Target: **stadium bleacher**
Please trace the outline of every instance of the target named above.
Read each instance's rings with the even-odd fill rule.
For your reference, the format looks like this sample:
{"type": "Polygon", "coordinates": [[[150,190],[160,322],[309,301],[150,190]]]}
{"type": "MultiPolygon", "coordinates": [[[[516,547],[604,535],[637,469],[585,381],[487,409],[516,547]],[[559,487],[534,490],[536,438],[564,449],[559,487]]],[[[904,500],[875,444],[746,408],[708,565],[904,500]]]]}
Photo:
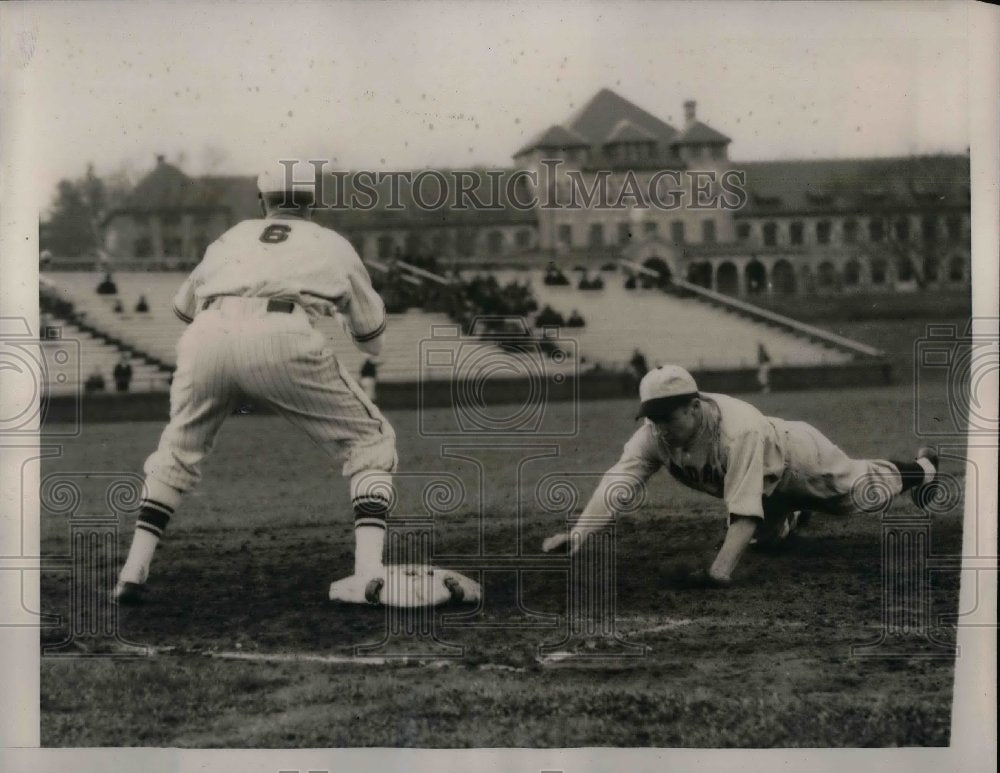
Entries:
{"type": "MultiPolygon", "coordinates": [[[[574,340],[578,357],[609,370],[622,370],[637,348],[652,366],[673,361],[691,369],[729,369],[755,367],[760,344],[768,351],[773,365],[836,365],[850,361],[852,354],[774,325],[765,324],[695,298],[682,298],[654,289],[625,289],[622,272],[602,272],[603,290],[578,290],[579,272],[569,272],[570,286],[550,286],[543,283],[544,271],[499,270],[490,272],[502,285],[514,281],[530,285],[540,308],[549,306],[567,318],[575,309],[585,318],[585,327],[560,329],[560,338],[574,340]]],[[[186,325],[172,313],[171,301],[184,275],[176,272],[115,272],[118,295],[98,295],[95,289],[103,276],[94,272],[48,272],[43,278],[45,285],[70,303],[85,324],[169,368],[176,363],[175,345],[186,325]],[[141,296],[147,300],[148,312],[134,311],[141,296]]],[[[500,351],[488,343],[471,346],[445,314],[412,309],[400,314],[390,314],[383,351],[379,358],[379,380],[405,382],[426,378],[443,379],[462,372],[472,350],[479,361],[485,352],[507,359],[524,356],[500,351]],[[432,340],[435,351],[451,350],[452,370],[420,362],[432,340]]],[[[102,371],[109,389],[114,389],[110,373],[119,355],[119,346],[108,345],[80,329],[64,324],[63,337],[81,341],[80,365],[67,366],[66,378],[52,385],[54,392],[73,389],[94,370],[102,371]]],[[[366,356],[353,346],[336,317],[316,321],[348,372],[357,375],[366,356]]],[[[166,389],[169,373],[137,358],[133,360],[133,390],[166,389]]],[[[560,364],[545,360],[547,372],[572,371],[580,362],[569,360],[560,364]]],[[[466,279],[483,272],[462,272],[466,279]]]]}
{"type": "MultiPolygon", "coordinates": [[[[100,373],[104,383],[103,391],[115,391],[113,370],[121,358],[121,352],[117,346],[111,345],[72,324],[53,320],[46,325],[58,331],[58,338],[39,341],[41,360],[44,364],[46,381],[50,394],[55,395],[75,393],[83,389],[87,380],[96,373],[100,373]]],[[[127,360],[132,368],[130,391],[162,391],[168,389],[170,374],[136,357],[131,357],[127,360]]]]}
{"type": "Polygon", "coordinates": [[[544,284],[544,271],[491,270],[501,284],[513,281],[529,284],[541,309],[547,305],[567,318],[575,308],[584,318],[585,327],[563,330],[563,336],[576,340],[579,353],[590,361],[611,368],[623,368],[637,347],[651,365],[675,363],[691,369],[720,369],[756,367],[758,346],[763,343],[775,366],[790,365],[841,364],[850,360],[852,355],[780,328],[757,322],[694,298],[682,298],[666,294],[656,288],[627,290],[624,286],[625,277],[620,272],[600,272],[605,288],[598,290],[580,290],[576,287],[581,274],[575,271],[566,273],[571,285],[553,286],[544,284]]]}
{"type": "MultiPolygon", "coordinates": [[[[184,277],[181,273],[159,272],[115,272],[114,277],[118,295],[97,295],[96,288],[102,277],[94,272],[49,272],[45,277],[47,284],[61,297],[71,302],[86,323],[137,351],[150,355],[168,366],[176,364],[175,346],[186,325],[172,313],[172,299],[184,277]],[[140,313],[133,311],[140,296],[144,296],[149,306],[149,312],[140,313]],[[114,310],[117,300],[125,309],[119,313],[114,310]]],[[[486,353],[501,361],[528,356],[503,352],[488,343],[470,344],[469,340],[458,335],[455,324],[444,313],[431,313],[412,309],[402,313],[388,315],[387,331],[379,363],[378,380],[410,382],[422,378],[446,379],[454,372],[461,373],[471,351],[479,362],[486,353]],[[421,353],[432,340],[435,351],[451,350],[454,367],[421,367],[421,353]]],[[[325,334],[346,370],[356,376],[365,358],[353,345],[336,318],[323,318],[316,321],[316,327],[325,334]]],[[[576,365],[571,361],[558,364],[545,360],[546,373],[571,371],[576,365]]],[[[85,375],[94,364],[84,361],[82,368],[85,375]]]]}

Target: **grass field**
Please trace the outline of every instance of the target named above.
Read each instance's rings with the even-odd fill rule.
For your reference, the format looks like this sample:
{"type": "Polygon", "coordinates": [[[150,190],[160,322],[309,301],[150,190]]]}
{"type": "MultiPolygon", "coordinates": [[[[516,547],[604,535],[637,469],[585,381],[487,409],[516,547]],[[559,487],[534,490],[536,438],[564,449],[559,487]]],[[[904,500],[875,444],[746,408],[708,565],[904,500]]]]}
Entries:
{"type": "MultiPolygon", "coordinates": [[[[918,635],[895,641],[904,653],[891,657],[852,657],[850,646],[876,637],[882,627],[881,524],[879,518],[818,516],[779,553],[748,553],[730,590],[685,588],[679,570],[710,557],[722,534],[725,514],[719,502],[682,488],[662,473],[652,480],[645,508],[618,523],[615,625],[622,640],[646,647],[644,657],[557,660],[540,656],[540,646],[561,640],[566,620],[565,562],[523,573],[519,596],[513,570],[489,575],[486,607],[466,625],[455,624],[462,607],[439,610],[434,630],[441,640],[464,648],[461,656],[379,664],[352,659],[355,646],[382,641],[388,623],[383,609],[335,607],[325,600],[327,583],[351,572],[353,540],[346,483],[302,436],[275,416],[231,418],[205,467],[203,483],[174,518],[153,567],[151,604],[121,611],[120,630],[125,639],[154,647],[157,654],[138,659],[43,658],[41,680],[43,746],[141,745],[197,747],[331,747],[344,746],[517,747],[632,746],[724,747],[948,745],[954,659],[919,657],[939,651],[918,635]]],[[[465,485],[458,506],[434,517],[435,554],[471,554],[480,538],[488,551],[538,558],[541,539],[563,527],[565,519],[541,506],[535,488],[553,473],[592,473],[574,478],[583,499],[635,427],[632,401],[582,403],[575,437],[481,440],[473,463],[442,452],[442,441],[419,437],[416,413],[392,413],[402,462],[397,513],[420,514],[426,481],[451,474],[465,485]]],[[[763,412],[811,421],[854,456],[910,457],[915,447],[911,386],[750,396],[763,412]]],[[[160,422],[89,425],[42,472],[137,472],[158,438],[160,422]]],[[[933,624],[939,614],[957,610],[958,572],[933,572],[929,582],[934,636],[953,643],[955,628],[933,624]]],[[[961,542],[961,505],[932,519],[932,553],[957,556],[961,542]]],[[[44,612],[67,614],[70,586],[66,574],[46,571],[41,589],[44,612]]],[[[68,518],[43,514],[43,553],[56,556],[68,552],[68,518]]],[[[83,512],[103,512],[105,479],[83,480],[83,512]]],[[[922,410],[946,410],[944,386],[921,393],[922,410]]],[[[563,426],[573,427],[573,405],[551,405],[563,426]]],[[[43,629],[43,644],[65,639],[66,627],[43,629]]],[[[944,473],[962,477],[961,463],[946,459],[944,473]]],[[[123,519],[119,542],[124,552],[132,524],[123,519]]],[[[905,497],[894,506],[893,514],[916,512],[905,497]]]]}

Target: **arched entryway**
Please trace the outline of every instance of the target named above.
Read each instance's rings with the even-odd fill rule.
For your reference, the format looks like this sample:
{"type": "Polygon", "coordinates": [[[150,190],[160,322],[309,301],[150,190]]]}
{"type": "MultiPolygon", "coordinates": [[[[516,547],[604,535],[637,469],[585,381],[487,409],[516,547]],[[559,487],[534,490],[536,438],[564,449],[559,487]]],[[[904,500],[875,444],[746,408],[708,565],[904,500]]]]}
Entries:
{"type": "Polygon", "coordinates": [[[759,261],[755,259],[746,264],[744,273],[745,275],[745,285],[747,289],[747,293],[753,295],[764,293],[767,289],[767,273],[763,264],[759,261]]]}
{"type": "Polygon", "coordinates": [[[669,267],[665,260],[658,256],[651,256],[644,261],[642,265],[646,268],[659,273],[659,284],[669,284],[672,280],[672,275],[669,267]]]}
{"type": "Polygon", "coordinates": [[[739,291],[739,284],[738,271],[736,267],[733,263],[727,261],[719,265],[716,272],[716,287],[719,292],[731,295],[737,295],[739,291]]]}
{"type": "Polygon", "coordinates": [[[796,291],[796,280],[794,270],[789,261],[782,259],[776,262],[772,270],[772,286],[775,292],[782,294],[794,294],[796,291]]]}

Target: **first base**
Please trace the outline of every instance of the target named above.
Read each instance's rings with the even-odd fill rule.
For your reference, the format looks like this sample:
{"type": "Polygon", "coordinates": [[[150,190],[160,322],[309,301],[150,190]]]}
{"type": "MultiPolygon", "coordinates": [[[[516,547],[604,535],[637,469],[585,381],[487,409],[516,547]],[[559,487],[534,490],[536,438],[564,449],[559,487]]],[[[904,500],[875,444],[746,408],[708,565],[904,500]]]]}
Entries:
{"type": "Polygon", "coordinates": [[[435,606],[447,602],[478,603],[482,596],[481,586],[475,581],[457,572],[426,565],[389,565],[383,567],[381,572],[366,576],[355,575],[332,583],[329,592],[329,600],[347,603],[364,603],[398,607],[416,607],[435,606]]]}

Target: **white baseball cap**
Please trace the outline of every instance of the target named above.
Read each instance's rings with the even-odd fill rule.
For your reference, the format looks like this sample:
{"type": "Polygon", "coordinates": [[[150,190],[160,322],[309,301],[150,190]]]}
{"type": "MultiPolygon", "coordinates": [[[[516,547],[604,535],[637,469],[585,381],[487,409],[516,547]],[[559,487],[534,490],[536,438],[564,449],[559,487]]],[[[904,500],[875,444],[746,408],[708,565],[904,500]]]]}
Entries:
{"type": "Polygon", "coordinates": [[[666,365],[649,371],[640,382],[639,395],[641,404],[639,417],[665,416],[677,406],[698,395],[698,389],[695,381],[688,371],[678,365],[666,365]]]}
{"type": "Polygon", "coordinates": [[[316,186],[315,182],[316,168],[311,164],[305,161],[297,161],[292,164],[275,162],[267,164],[257,179],[257,186],[260,193],[281,193],[286,191],[303,191],[314,193],[316,186]]]}

